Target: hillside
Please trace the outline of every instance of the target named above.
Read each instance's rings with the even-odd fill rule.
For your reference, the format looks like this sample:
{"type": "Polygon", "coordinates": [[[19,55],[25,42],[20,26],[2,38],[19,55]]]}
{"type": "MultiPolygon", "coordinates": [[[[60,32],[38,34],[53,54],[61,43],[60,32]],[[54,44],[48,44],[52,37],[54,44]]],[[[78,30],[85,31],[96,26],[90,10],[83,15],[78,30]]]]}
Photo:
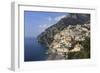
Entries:
{"type": "Polygon", "coordinates": [[[90,15],[88,14],[77,14],[71,13],[70,15],[63,18],[55,24],[51,26],[48,28],[38,36],[38,42],[45,45],[47,48],[48,46],[48,51],[45,53],[48,54],[48,60],[66,59],[77,59],[90,58],[90,15]]]}

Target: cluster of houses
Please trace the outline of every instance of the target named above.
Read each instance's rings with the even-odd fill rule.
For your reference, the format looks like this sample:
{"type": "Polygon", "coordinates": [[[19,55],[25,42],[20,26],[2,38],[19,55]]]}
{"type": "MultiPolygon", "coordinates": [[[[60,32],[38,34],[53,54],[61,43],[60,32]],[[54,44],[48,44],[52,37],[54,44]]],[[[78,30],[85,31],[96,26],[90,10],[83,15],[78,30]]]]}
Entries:
{"type": "Polygon", "coordinates": [[[74,26],[70,25],[65,29],[59,33],[58,33],[54,36],[54,40],[53,41],[49,47],[49,52],[58,54],[59,55],[64,56],[68,54],[68,52],[77,52],[81,50],[81,49],[85,49],[83,47],[79,42],[85,40],[84,38],[87,36],[90,36],[90,28],[89,30],[90,26],[89,24],[85,24],[83,25],[75,25],[77,26],[72,25],[74,26]]]}

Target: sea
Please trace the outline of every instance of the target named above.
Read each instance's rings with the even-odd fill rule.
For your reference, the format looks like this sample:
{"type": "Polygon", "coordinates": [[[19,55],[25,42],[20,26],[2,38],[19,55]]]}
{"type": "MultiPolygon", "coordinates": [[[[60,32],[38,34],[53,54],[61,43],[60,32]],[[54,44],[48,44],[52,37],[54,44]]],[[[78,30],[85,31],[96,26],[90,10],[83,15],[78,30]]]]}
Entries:
{"type": "Polygon", "coordinates": [[[48,55],[47,56],[46,52],[48,48],[42,44],[39,43],[37,39],[38,38],[34,38],[28,37],[26,38],[25,36],[24,41],[24,60],[25,62],[34,61],[45,61],[47,59],[48,55]]]}

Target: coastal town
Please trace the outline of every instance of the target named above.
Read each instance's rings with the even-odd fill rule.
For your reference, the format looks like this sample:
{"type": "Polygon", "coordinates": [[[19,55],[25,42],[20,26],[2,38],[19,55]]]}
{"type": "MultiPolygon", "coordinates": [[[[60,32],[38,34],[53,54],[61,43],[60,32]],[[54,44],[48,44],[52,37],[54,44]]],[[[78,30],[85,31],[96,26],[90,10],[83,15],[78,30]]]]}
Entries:
{"type": "Polygon", "coordinates": [[[48,55],[48,59],[46,60],[52,60],[67,59],[83,59],[90,58],[90,15],[88,14],[75,14],[73,13],[69,15],[71,16],[67,17],[67,16],[63,18],[58,22],[52,26],[48,28],[38,36],[38,39],[39,43],[44,44],[47,48],[48,46],[48,49],[46,53],[48,55]]]}

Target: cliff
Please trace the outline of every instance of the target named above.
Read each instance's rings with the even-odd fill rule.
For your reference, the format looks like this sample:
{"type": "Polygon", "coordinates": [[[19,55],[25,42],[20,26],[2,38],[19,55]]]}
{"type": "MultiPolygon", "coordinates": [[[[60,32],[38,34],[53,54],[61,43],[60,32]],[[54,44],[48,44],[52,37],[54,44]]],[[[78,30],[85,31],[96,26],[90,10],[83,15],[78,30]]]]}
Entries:
{"type": "Polygon", "coordinates": [[[48,54],[48,59],[50,60],[65,59],[83,58],[89,58],[90,56],[90,51],[89,53],[90,48],[88,47],[87,49],[87,46],[91,46],[90,45],[89,41],[86,41],[90,39],[90,15],[88,14],[75,14],[71,13],[70,15],[63,18],[55,24],[48,28],[38,36],[38,42],[45,45],[47,48],[48,46],[48,51],[45,53],[48,54]],[[88,45],[85,44],[84,46],[84,42],[86,42],[88,45]],[[79,57],[76,57],[77,55],[79,57]],[[76,56],[74,56],[75,54],[76,56]]]}

